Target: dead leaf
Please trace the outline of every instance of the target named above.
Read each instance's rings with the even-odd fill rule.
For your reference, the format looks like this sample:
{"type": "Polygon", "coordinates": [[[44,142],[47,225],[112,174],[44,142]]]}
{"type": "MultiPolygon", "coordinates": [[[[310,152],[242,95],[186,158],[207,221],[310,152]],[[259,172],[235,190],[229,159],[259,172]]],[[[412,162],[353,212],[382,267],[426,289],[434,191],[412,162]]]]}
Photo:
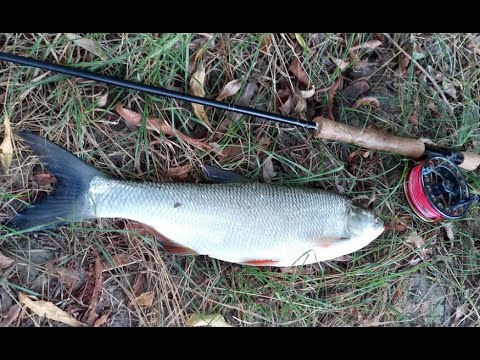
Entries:
{"type": "MultiPolygon", "coordinates": [[[[190,88],[193,95],[200,97],[205,97],[204,83],[206,74],[205,69],[202,62],[200,62],[197,68],[197,70],[192,76],[190,83],[190,88]]],[[[202,121],[204,125],[206,125],[210,130],[211,124],[206,114],[204,106],[199,104],[192,103],[193,108],[194,112],[198,119],[202,121]]]]}
{"type": "Polygon", "coordinates": [[[206,327],[204,326],[212,327],[232,327],[232,325],[228,324],[225,320],[223,316],[219,314],[206,315],[198,314],[192,314],[188,321],[186,325],[189,327],[206,327]]]}
{"type": "MultiPolygon", "coordinates": [[[[170,136],[177,137],[191,145],[195,147],[200,148],[207,151],[212,151],[221,156],[225,156],[223,154],[212,146],[203,142],[200,140],[192,138],[181,132],[177,130],[173,130],[168,124],[157,118],[148,118],[146,122],[146,128],[150,130],[170,136]]],[[[142,115],[136,112],[123,108],[122,103],[117,103],[114,110],[128,123],[140,127],[142,123],[142,115]]]]}
{"type": "Polygon", "coordinates": [[[333,121],[335,121],[334,114],[333,116],[333,111],[334,97],[344,78],[340,75],[333,85],[329,91],[328,96],[328,104],[327,109],[329,118],[333,121]]]}
{"type": "Polygon", "coordinates": [[[468,45],[467,43],[467,48],[470,50],[475,52],[480,55],[480,36],[478,36],[469,41],[468,45]]]}
{"type": "Polygon", "coordinates": [[[102,274],[103,270],[101,263],[100,257],[97,255],[95,263],[95,283],[93,292],[90,304],[88,309],[82,318],[89,326],[93,326],[99,315],[95,310],[100,299],[101,295],[103,282],[103,278],[102,274]]]}
{"type": "Polygon", "coordinates": [[[441,114],[436,104],[432,102],[426,105],[426,107],[431,111],[433,118],[435,118],[437,119],[441,117],[441,114]]]}
{"type": "Polygon", "coordinates": [[[0,321],[0,327],[7,327],[11,325],[18,317],[20,313],[21,309],[21,306],[17,304],[13,304],[9,309],[7,313],[4,318],[0,321]]]}
{"type": "Polygon", "coordinates": [[[406,73],[410,64],[410,58],[402,55],[400,55],[401,58],[398,70],[397,69],[397,73],[401,76],[405,76],[406,73]]]}
{"type": "Polygon", "coordinates": [[[26,294],[19,293],[19,301],[32,311],[33,313],[42,317],[45,317],[51,320],[60,322],[73,327],[79,327],[84,325],[72,316],[66,312],[62,310],[55,305],[53,303],[41,300],[33,300],[29,298],[26,294]]]}
{"type": "Polygon", "coordinates": [[[4,92],[0,94],[0,104],[3,104],[5,102],[6,96],[6,92],[4,92]]]}
{"type": "Polygon", "coordinates": [[[406,242],[411,243],[413,243],[418,250],[419,250],[419,253],[421,260],[426,261],[429,259],[432,253],[432,250],[430,249],[425,248],[425,242],[423,238],[415,231],[414,231],[407,237],[406,242]]]}
{"type": "Polygon", "coordinates": [[[220,101],[226,98],[234,96],[241,88],[241,81],[237,79],[227,83],[216,100],[220,101]]]}
{"type": "Polygon", "coordinates": [[[102,58],[101,48],[97,42],[91,39],[79,36],[79,35],[71,33],[67,33],[66,35],[68,39],[72,41],[77,45],[88,51],[101,58],[102,58]]]}
{"type": "Polygon", "coordinates": [[[443,92],[447,94],[454,99],[457,99],[457,91],[454,85],[446,80],[444,78],[443,82],[442,87],[443,85],[443,92]]]}
{"type": "Polygon", "coordinates": [[[3,270],[9,267],[13,264],[14,260],[10,258],[5,256],[0,252],[0,270],[3,270]]]}
{"type": "Polygon", "coordinates": [[[107,323],[110,314],[104,314],[98,318],[95,322],[93,326],[94,327],[100,327],[107,323]]]}
{"type": "Polygon", "coordinates": [[[2,165],[5,172],[8,170],[11,164],[13,153],[12,135],[9,116],[5,114],[4,123],[4,138],[0,146],[0,161],[2,165]]]}
{"type": "Polygon", "coordinates": [[[151,307],[153,304],[153,300],[154,302],[155,295],[154,291],[150,291],[143,293],[134,299],[135,300],[139,306],[151,307]]]}
{"type": "Polygon", "coordinates": [[[106,106],[108,99],[108,93],[106,93],[100,97],[97,102],[97,106],[101,108],[104,108],[102,107],[106,106]]]}
{"type": "Polygon", "coordinates": [[[274,170],[272,159],[272,157],[268,157],[264,162],[262,166],[262,173],[263,181],[267,183],[271,183],[272,182],[272,178],[276,177],[277,174],[274,170]]]}
{"type": "Polygon", "coordinates": [[[350,62],[347,62],[342,59],[334,58],[332,60],[342,72],[344,70],[350,65],[350,62]]]}
{"type": "Polygon", "coordinates": [[[38,185],[41,186],[43,186],[57,182],[56,181],[56,177],[53,175],[49,173],[38,173],[40,174],[35,174],[33,177],[34,182],[38,185]]]}
{"type": "Polygon", "coordinates": [[[361,49],[367,48],[372,50],[382,45],[382,42],[378,40],[370,40],[372,41],[368,41],[365,43],[355,46],[351,48],[351,51],[355,51],[361,49]]]}
{"type": "Polygon", "coordinates": [[[295,33],[295,37],[297,41],[299,44],[303,49],[308,50],[307,44],[306,43],[304,39],[300,33],[295,33]]]}
{"type": "Polygon", "coordinates": [[[455,240],[454,239],[454,236],[452,224],[448,224],[450,223],[443,225],[443,230],[444,228],[447,238],[451,241],[455,240]]]}
{"type": "Polygon", "coordinates": [[[364,97],[359,99],[353,104],[352,108],[355,109],[362,105],[367,104],[372,105],[376,108],[379,108],[380,106],[379,100],[377,98],[373,97],[364,97]]]}
{"type": "Polygon", "coordinates": [[[312,85],[312,89],[307,91],[301,91],[302,97],[304,99],[308,99],[312,98],[315,94],[315,86],[312,85]]]}
{"type": "Polygon", "coordinates": [[[291,95],[288,99],[279,109],[282,114],[287,116],[292,112],[293,108],[293,98],[291,95]]]}
{"type": "Polygon", "coordinates": [[[298,58],[295,58],[292,62],[289,68],[290,72],[293,74],[302,85],[308,88],[310,87],[310,81],[308,76],[302,66],[298,58]]]}
{"type": "Polygon", "coordinates": [[[169,168],[165,174],[169,177],[174,177],[183,180],[187,179],[193,168],[192,164],[188,164],[184,166],[176,167],[169,168]]]}
{"type": "Polygon", "coordinates": [[[272,44],[272,38],[270,34],[265,34],[262,39],[261,43],[260,44],[260,51],[268,54],[272,44]]]}

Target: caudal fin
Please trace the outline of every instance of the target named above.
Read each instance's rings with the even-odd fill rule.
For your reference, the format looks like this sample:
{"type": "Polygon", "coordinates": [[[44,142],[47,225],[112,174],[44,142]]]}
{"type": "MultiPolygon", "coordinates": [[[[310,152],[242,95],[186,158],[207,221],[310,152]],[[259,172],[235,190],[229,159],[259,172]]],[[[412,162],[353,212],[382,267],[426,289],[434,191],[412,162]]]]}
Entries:
{"type": "Polygon", "coordinates": [[[16,133],[21,136],[33,151],[46,166],[49,171],[56,176],[56,189],[47,197],[21,210],[6,226],[19,230],[31,229],[38,230],[53,228],[57,226],[90,218],[92,214],[87,203],[87,194],[91,179],[96,176],[103,176],[103,174],[64,149],[41,137],[25,131],[16,133]]]}

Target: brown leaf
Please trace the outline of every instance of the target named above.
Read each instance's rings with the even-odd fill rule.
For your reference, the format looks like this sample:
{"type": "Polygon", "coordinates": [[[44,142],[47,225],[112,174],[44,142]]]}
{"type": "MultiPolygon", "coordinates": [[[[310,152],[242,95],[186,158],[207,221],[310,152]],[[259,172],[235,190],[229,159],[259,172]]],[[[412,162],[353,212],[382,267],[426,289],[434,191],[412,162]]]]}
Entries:
{"type": "Polygon", "coordinates": [[[272,44],[272,38],[270,34],[265,34],[262,39],[261,43],[260,44],[260,51],[268,54],[272,44]]]}
{"type": "Polygon", "coordinates": [[[12,160],[13,154],[12,133],[10,124],[10,120],[8,116],[9,115],[5,115],[4,122],[4,138],[0,146],[0,161],[2,165],[5,172],[9,169],[12,160]]]}
{"type": "Polygon", "coordinates": [[[454,85],[448,81],[444,79],[443,82],[443,92],[447,94],[453,98],[454,99],[458,98],[457,97],[457,91],[454,85]]]}
{"type": "Polygon", "coordinates": [[[431,111],[433,118],[435,118],[437,119],[441,117],[441,114],[436,104],[432,102],[426,105],[426,107],[431,111]]]}
{"type": "Polygon", "coordinates": [[[289,68],[291,72],[297,79],[301,84],[308,88],[310,87],[310,81],[308,76],[302,66],[298,58],[295,58],[292,62],[289,68]]]}
{"type": "Polygon", "coordinates": [[[34,181],[37,185],[42,186],[54,183],[56,182],[56,177],[53,175],[49,173],[41,173],[33,175],[33,179],[34,181]]]}
{"type": "Polygon", "coordinates": [[[379,100],[377,98],[373,97],[364,97],[359,99],[353,104],[352,108],[355,109],[362,105],[367,104],[373,105],[374,107],[379,108],[380,106],[379,100]]]}
{"type": "Polygon", "coordinates": [[[272,178],[274,178],[277,174],[274,170],[272,159],[272,157],[268,157],[264,162],[262,166],[262,175],[264,182],[269,183],[271,183],[272,178]]]}
{"type": "Polygon", "coordinates": [[[445,231],[447,238],[452,241],[454,240],[454,236],[452,224],[446,224],[442,226],[445,231]]]}
{"type": "Polygon", "coordinates": [[[155,292],[154,291],[150,291],[143,293],[134,299],[135,300],[139,306],[151,307],[153,304],[153,303],[155,296],[155,292]]]}
{"type": "MultiPolygon", "coordinates": [[[[197,70],[192,76],[190,83],[190,88],[193,95],[200,97],[205,97],[204,83],[206,74],[205,69],[201,61],[197,68],[197,70]]],[[[206,114],[205,109],[203,105],[193,103],[192,105],[194,110],[194,112],[198,119],[202,121],[208,128],[211,128],[211,124],[206,114]]]]}
{"type": "Polygon", "coordinates": [[[6,92],[4,92],[0,94],[0,104],[3,104],[5,102],[6,96],[6,92]]]}
{"type": "Polygon", "coordinates": [[[351,48],[351,51],[355,51],[361,49],[367,48],[372,50],[382,45],[382,42],[378,40],[370,40],[372,41],[368,41],[365,43],[355,46],[351,48]]]}
{"type": "Polygon", "coordinates": [[[76,283],[81,281],[80,273],[76,270],[71,268],[59,267],[55,267],[50,264],[47,264],[46,267],[47,269],[50,273],[58,276],[63,284],[69,287],[72,289],[75,287],[76,283]]]}
{"type": "Polygon", "coordinates": [[[293,98],[291,95],[288,99],[279,109],[282,114],[287,116],[292,112],[294,104],[293,103],[293,98]]]}
{"type": "Polygon", "coordinates": [[[430,256],[432,252],[431,249],[426,249],[425,246],[425,242],[423,238],[415,231],[414,231],[407,237],[406,242],[411,243],[413,243],[415,246],[419,251],[421,260],[426,261],[427,261],[430,256]]]}
{"type": "Polygon", "coordinates": [[[400,54],[401,58],[399,66],[397,73],[401,76],[404,76],[407,72],[408,68],[410,64],[410,58],[402,55],[401,56],[400,54]]]}
{"type": "MultiPolygon", "coordinates": [[[[148,118],[146,124],[146,128],[150,130],[170,136],[177,137],[191,145],[195,147],[200,148],[207,151],[212,151],[216,153],[221,156],[223,156],[223,154],[212,146],[201,141],[190,137],[177,130],[174,131],[168,124],[157,118],[148,118]]],[[[115,110],[126,122],[136,126],[140,128],[142,121],[142,115],[136,112],[123,108],[121,103],[117,103],[115,110]]]]}
{"type": "Polygon", "coordinates": [[[35,301],[31,299],[26,295],[22,293],[19,293],[19,299],[20,303],[24,305],[37,315],[47,318],[54,321],[58,321],[67,325],[74,327],[79,327],[84,325],[72,316],[66,312],[62,310],[55,305],[53,303],[41,300],[37,300],[35,301]]]}
{"type": "Polygon", "coordinates": [[[103,271],[100,258],[97,254],[95,265],[95,285],[92,296],[92,299],[89,305],[89,308],[83,317],[83,321],[85,321],[89,326],[93,326],[99,315],[95,310],[100,299],[102,290],[103,280],[102,271],[103,271]]]}
{"type": "Polygon", "coordinates": [[[184,166],[176,167],[169,168],[166,173],[168,177],[175,177],[181,180],[186,180],[193,169],[193,168],[192,164],[188,164],[184,166]]]}
{"type": "Polygon", "coordinates": [[[232,325],[228,324],[225,320],[223,316],[219,314],[206,315],[198,314],[192,314],[188,321],[186,325],[189,327],[207,327],[205,326],[214,327],[232,327],[232,325]]]}
{"type": "Polygon", "coordinates": [[[241,81],[237,79],[238,80],[229,81],[231,82],[227,83],[216,100],[220,101],[226,98],[234,96],[241,88],[241,81]]]}
{"type": "Polygon", "coordinates": [[[88,51],[101,58],[102,58],[102,54],[101,49],[98,43],[95,41],[91,39],[82,37],[76,34],[71,33],[67,33],[66,35],[68,39],[69,39],[79,46],[88,51]]]}
{"type": "Polygon", "coordinates": [[[334,114],[333,116],[333,111],[334,97],[344,78],[340,75],[333,85],[329,91],[328,96],[328,104],[327,109],[329,118],[333,121],[335,121],[334,114]]]}
{"type": "Polygon", "coordinates": [[[6,315],[0,322],[0,327],[7,327],[9,326],[17,319],[19,315],[21,310],[21,306],[17,304],[13,304],[9,309],[6,315]]]}
{"type": "Polygon", "coordinates": [[[0,252],[0,270],[3,270],[9,267],[13,264],[14,260],[10,258],[5,256],[0,252]]]}

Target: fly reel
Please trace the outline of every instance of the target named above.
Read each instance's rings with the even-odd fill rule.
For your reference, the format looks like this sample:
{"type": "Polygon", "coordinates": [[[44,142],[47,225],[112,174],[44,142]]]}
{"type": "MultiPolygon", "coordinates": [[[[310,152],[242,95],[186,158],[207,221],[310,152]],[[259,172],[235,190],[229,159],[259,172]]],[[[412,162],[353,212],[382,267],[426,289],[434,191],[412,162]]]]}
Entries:
{"type": "Polygon", "coordinates": [[[464,216],[470,207],[478,202],[478,195],[471,196],[467,182],[463,173],[453,160],[440,156],[431,156],[412,167],[407,175],[407,180],[404,185],[404,188],[408,202],[413,210],[420,219],[427,222],[439,222],[445,220],[457,220],[464,216]]]}

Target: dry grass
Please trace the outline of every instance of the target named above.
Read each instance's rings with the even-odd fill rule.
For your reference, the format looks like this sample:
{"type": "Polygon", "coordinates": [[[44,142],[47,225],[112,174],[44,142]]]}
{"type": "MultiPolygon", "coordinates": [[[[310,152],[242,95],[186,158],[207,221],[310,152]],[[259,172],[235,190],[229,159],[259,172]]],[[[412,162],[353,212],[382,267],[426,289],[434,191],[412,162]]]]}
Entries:
{"type": "MultiPolygon", "coordinates": [[[[441,225],[423,224],[414,217],[403,195],[403,179],[409,160],[389,154],[366,152],[352,146],[315,140],[305,131],[207,109],[214,131],[208,133],[199,123],[190,104],[132,92],[2,62],[0,66],[0,95],[6,91],[2,114],[9,113],[14,131],[23,128],[49,138],[104,172],[120,178],[162,181],[181,181],[167,175],[170,168],[191,164],[192,170],[184,181],[203,181],[200,170],[202,164],[221,166],[255,179],[299,186],[317,186],[333,191],[343,191],[360,203],[375,210],[385,221],[398,226],[367,247],[345,259],[284,271],[273,268],[242,267],[204,257],[178,257],[162,254],[152,237],[139,233],[126,220],[87,222],[40,234],[17,234],[4,228],[0,230],[0,253],[16,261],[0,272],[0,314],[5,315],[21,291],[52,302],[83,321],[100,326],[184,326],[191,314],[223,314],[229,323],[240,326],[479,326],[479,257],[477,209],[472,210],[467,218],[452,224],[454,237],[449,239],[441,225]],[[207,137],[205,142],[228,154],[224,157],[193,147],[184,141],[126,124],[114,110],[116,102],[144,115],[161,119],[193,137],[207,137]],[[424,244],[419,248],[408,240],[416,230],[424,244]],[[265,178],[263,169],[271,163],[277,177],[265,178]],[[105,106],[98,103],[108,93],[105,106]]],[[[107,74],[187,92],[195,65],[192,60],[196,54],[206,67],[206,97],[216,98],[226,83],[240,78],[243,87],[230,101],[306,119],[327,114],[329,90],[340,75],[344,78],[335,98],[333,112],[337,120],[357,126],[382,128],[397,135],[429,138],[440,145],[477,151],[480,132],[478,127],[480,92],[480,37],[470,34],[392,34],[392,38],[438,83],[436,88],[418,66],[407,66],[399,50],[380,34],[300,34],[305,43],[290,34],[85,34],[86,42],[74,42],[64,34],[0,34],[0,50],[102,72],[107,74]],[[304,105],[295,94],[306,89],[288,69],[297,58],[317,91],[304,105]],[[379,110],[367,105],[353,110],[353,102],[360,96],[375,96],[380,102],[379,110]],[[351,48],[378,39],[381,46],[355,50],[356,62],[352,62],[351,48]],[[278,97],[292,95],[292,106],[283,106],[278,97]],[[340,59],[351,64],[342,72],[334,63],[340,59]],[[368,90],[359,95],[358,82],[366,81],[368,90]],[[245,94],[257,87],[251,100],[245,94]]],[[[22,206],[51,191],[52,185],[35,183],[33,175],[44,171],[22,142],[16,140],[13,164],[1,180],[0,221],[6,221],[22,206]]],[[[11,326],[56,326],[54,322],[23,311],[11,326]]],[[[468,174],[474,188],[480,188],[478,172],[468,174]]]]}

